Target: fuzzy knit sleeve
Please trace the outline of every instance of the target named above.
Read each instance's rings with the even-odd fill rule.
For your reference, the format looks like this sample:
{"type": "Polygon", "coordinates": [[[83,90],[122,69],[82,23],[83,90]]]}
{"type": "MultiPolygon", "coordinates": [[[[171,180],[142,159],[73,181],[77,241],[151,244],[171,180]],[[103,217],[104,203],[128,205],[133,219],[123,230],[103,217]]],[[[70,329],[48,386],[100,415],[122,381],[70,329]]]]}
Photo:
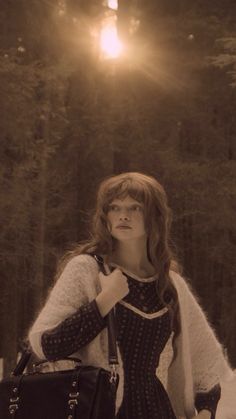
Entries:
{"type": "Polygon", "coordinates": [[[231,369],[227,361],[224,356],[223,348],[217,338],[213,328],[208,320],[207,316],[200,305],[196,296],[187,284],[185,284],[186,289],[185,302],[189,339],[191,359],[195,391],[200,392],[206,392],[215,386],[225,377],[231,374],[231,369]]]}
{"type": "Polygon", "coordinates": [[[213,329],[190,287],[182,277],[172,271],[171,278],[178,294],[181,324],[181,332],[176,339],[175,343],[177,351],[177,356],[169,367],[168,374],[168,384],[167,389],[176,413],[180,416],[186,411],[190,417],[194,415],[195,406],[194,399],[197,393],[207,393],[215,386],[222,383],[223,380],[229,379],[232,375],[232,370],[224,356],[223,349],[216,337],[213,329]],[[181,401],[181,395],[185,394],[181,401]]]}
{"type": "Polygon", "coordinates": [[[92,341],[102,330],[106,325],[106,319],[102,317],[97,306],[96,299],[91,302],[83,305],[76,312],[76,313],[67,318],[54,328],[43,333],[41,339],[42,349],[46,359],[50,361],[54,361],[62,359],[76,352],[92,341]]]}
{"type": "Polygon", "coordinates": [[[75,314],[81,306],[85,305],[93,301],[96,297],[100,290],[100,285],[98,279],[98,266],[95,260],[90,255],[79,255],[70,260],[48,296],[46,303],[36,319],[29,333],[29,339],[32,349],[39,358],[45,358],[42,348],[42,336],[44,332],[51,330],[56,327],[66,319],[75,314]]]}

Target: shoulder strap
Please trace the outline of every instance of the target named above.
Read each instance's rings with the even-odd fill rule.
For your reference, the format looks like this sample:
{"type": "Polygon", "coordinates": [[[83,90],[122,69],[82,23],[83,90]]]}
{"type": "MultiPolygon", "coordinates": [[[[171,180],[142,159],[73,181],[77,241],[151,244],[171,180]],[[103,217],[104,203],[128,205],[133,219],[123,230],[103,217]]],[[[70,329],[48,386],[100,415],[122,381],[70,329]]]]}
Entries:
{"type": "MultiPolygon", "coordinates": [[[[117,352],[116,335],[115,314],[114,309],[112,309],[108,314],[106,317],[107,322],[108,334],[108,338],[109,360],[109,364],[111,365],[118,364],[118,356],[117,352]]],[[[110,272],[108,265],[105,264],[103,259],[100,255],[93,254],[94,259],[96,260],[98,264],[100,269],[104,275],[108,275],[110,272]]]]}

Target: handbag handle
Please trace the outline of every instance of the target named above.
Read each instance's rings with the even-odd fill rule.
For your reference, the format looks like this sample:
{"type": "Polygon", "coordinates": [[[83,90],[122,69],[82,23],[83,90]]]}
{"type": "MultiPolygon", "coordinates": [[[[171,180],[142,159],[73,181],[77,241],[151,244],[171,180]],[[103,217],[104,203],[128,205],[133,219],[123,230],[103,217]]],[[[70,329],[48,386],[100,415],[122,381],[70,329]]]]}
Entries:
{"type": "MultiPolygon", "coordinates": [[[[106,319],[107,319],[108,337],[108,343],[109,365],[111,366],[117,365],[119,364],[117,351],[116,336],[115,314],[115,312],[114,308],[107,314],[106,319]]],[[[98,255],[94,254],[92,255],[98,264],[101,270],[104,275],[108,275],[110,274],[110,270],[107,264],[105,264],[103,258],[98,255]]]]}
{"type": "Polygon", "coordinates": [[[21,357],[18,362],[16,366],[12,372],[11,375],[16,376],[21,375],[25,369],[27,365],[28,364],[32,354],[30,350],[26,349],[22,352],[22,353],[21,357]]]}
{"type": "MultiPolygon", "coordinates": [[[[32,368],[34,373],[39,372],[40,372],[40,367],[44,364],[48,363],[49,362],[46,358],[45,360],[43,360],[33,363],[32,368]]],[[[79,358],[73,357],[64,357],[58,360],[59,361],[73,361],[75,363],[81,364],[81,360],[79,358]]]]}
{"type": "MultiPolygon", "coordinates": [[[[29,362],[32,355],[32,352],[29,350],[27,349],[23,351],[21,356],[16,366],[12,372],[11,375],[16,376],[21,375],[24,371],[26,367],[29,362]]],[[[50,362],[47,360],[40,360],[42,361],[35,362],[33,365],[33,372],[37,372],[37,367],[39,367],[44,364],[50,362]]],[[[65,357],[61,359],[58,361],[69,360],[67,361],[72,361],[76,363],[81,363],[81,361],[79,358],[73,357],[65,357]]]]}
{"type": "MultiPolygon", "coordinates": [[[[22,354],[14,369],[11,374],[15,376],[23,374],[24,371],[29,362],[32,355],[32,353],[29,349],[25,349],[22,353],[22,354]]],[[[72,361],[81,364],[81,359],[71,356],[65,356],[65,357],[58,360],[59,361],[72,361]]],[[[33,371],[36,372],[38,367],[50,361],[46,360],[48,359],[43,359],[40,361],[38,361],[33,364],[33,371]]]]}

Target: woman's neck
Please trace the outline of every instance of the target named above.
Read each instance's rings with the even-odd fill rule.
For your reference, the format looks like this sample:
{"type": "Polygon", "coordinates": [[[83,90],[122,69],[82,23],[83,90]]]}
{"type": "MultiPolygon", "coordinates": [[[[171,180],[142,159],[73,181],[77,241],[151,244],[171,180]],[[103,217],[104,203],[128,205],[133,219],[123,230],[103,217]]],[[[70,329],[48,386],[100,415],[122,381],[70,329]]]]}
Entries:
{"type": "Polygon", "coordinates": [[[151,276],[155,274],[155,271],[153,266],[150,262],[147,256],[147,251],[146,242],[139,242],[135,241],[134,243],[130,242],[121,242],[123,243],[118,242],[112,255],[112,262],[124,268],[140,277],[151,276]]]}

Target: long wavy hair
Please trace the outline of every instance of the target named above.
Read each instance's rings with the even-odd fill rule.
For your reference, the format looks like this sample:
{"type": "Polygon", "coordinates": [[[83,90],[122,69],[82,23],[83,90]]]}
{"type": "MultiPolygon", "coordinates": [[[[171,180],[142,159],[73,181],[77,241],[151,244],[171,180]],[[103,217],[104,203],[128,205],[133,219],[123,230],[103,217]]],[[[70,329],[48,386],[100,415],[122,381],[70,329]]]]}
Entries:
{"type": "Polygon", "coordinates": [[[149,260],[157,273],[156,288],[159,296],[164,306],[168,307],[171,316],[172,328],[174,332],[174,341],[180,331],[179,308],[177,292],[170,279],[170,270],[178,271],[178,264],[174,256],[170,240],[171,211],[168,205],[166,193],[160,183],[153,177],[137,172],[128,172],[109,177],[102,182],[98,190],[96,205],[91,225],[91,237],[86,241],[81,243],[72,251],[66,254],[62,264],[59,270],[60,273],[68,260],[77,255],[83,253],[95,253],[102,256],[108,264],[112,256],[115,244],[115,239],[110,235],[108,224],[107,215],[110,203],[116,198],[121,199],[129,196],[136,200],[144,205],[144,219],[147,236],[147,255],[149,260]]]}

